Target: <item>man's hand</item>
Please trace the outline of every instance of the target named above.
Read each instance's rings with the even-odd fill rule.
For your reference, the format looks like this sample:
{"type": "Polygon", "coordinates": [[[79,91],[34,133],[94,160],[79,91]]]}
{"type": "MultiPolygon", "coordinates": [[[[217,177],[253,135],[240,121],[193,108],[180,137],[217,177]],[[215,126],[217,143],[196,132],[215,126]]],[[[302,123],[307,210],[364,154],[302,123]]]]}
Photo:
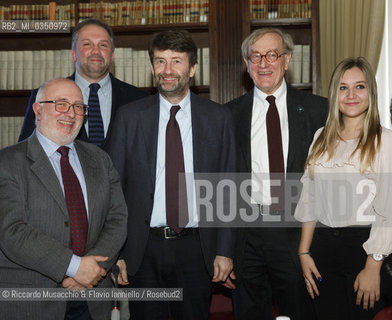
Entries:
{"type": "Polygon", "coordinates": [[[81,258],[81,262],[77,272],[74,278],[75,281],[79,283],[83,286],[87,288],[91,288],[94,286],[96,286],[103,276],[107,275],[105,269],[101,267],[98,263],[107,261],[109,257],[97,256],[86,256],[81,258]]]}
{"type": "MultiPolygon", "coordinates": [[[[121,259],[119,259],[116,263],[116,264],[119,268],[120,269],[118,277],[118,284],[121,285],[127,285],[129,284],[127,274],[127,268],[125,260],[121,259]]],[[[112,274],[112,279],[114,282],[114,278],[112,274]]]]}
{"type": "Polygon", "coordinates": [[[71,290],[72,289],[87,289],[84,286],[77,282],[74,278],[68,277],[66,277],[62,282],[62,286],[67,289],[71,290]]]}
{"type": "Polygon", "coordinates": [[[232,282],[231,279],[235,279],[235,276],[233,271],[232,273],[233,267],[233,260],[230,258],[219,255],[215,257],[214,264],[214,273],[212,281],[215,282],[220,282],[225,286],[228,288],[233,289],[235,288],[235,286],[232,282]]]}

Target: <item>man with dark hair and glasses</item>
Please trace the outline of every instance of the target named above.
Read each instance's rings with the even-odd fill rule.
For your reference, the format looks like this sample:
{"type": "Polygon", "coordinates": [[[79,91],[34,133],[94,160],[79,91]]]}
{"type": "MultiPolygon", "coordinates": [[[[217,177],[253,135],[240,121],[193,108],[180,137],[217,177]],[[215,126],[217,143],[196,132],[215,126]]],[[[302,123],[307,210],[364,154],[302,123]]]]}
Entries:
{"type": "MultiPolygon", "coordinates": [[[[126,238],[127,210],[121,187],[119,176],[107,154],[95,145],[75,140],[89,109],[83,102],[83,98],[80,88],[71,80],[58,78],[43,84],[38,91],[37,100],[32,106],[36,117],[36,129],[28,139],[13,146],[0,150],[0,288],[34,288],[57,289],[63,287],[68,289],[97,287],[102,288],[111,288],[111,278],[105,274],[111,269],[126,238]]],[[[112,303],[108,301],[26,301],[22,299],[18,301],[0,301],[0,314],[3,319],[73,319],[84,320],[99,319],[106,320],[110,318],[112,303]]]]}
{"type": "MultiPolygon", "coordinates": [[[[85,104],[91,104],[90,112],[77,137],[80,140],[94,143],[107,151],[107,141],[112,131],[112,122],[119,107],[123,105],[139,99],[148,95],[148,93],[134,86],[119,80],[112,75],[109,71],[113,61],[115,47],[113,33],[110,27],[102,21],[95,19],[89,19],[81,22],[73,29],[72,36],[72,58],[75,63],[75,67],[76,71],[68,78],[74,81],[82,89],[83,99],[85,104]]],[[[19,142],[29,137],[35,128],[34,121],[35,117],[32,106],[36,99],[37,89],[34,89],[31,94],[19,140],[19,142]]]]}
{"type": "MultiPolygon", "coordinates": [[[[236,132],[237,164],[237,172],[248,172],[252,182],[257,184],[259,188],[253,188],[251,192],[252,202],[258,206],[261,215],[268,213],[284,213],[284,178],[289,179],[290,173],[302,173],[314,132],[324,124],[327,112],[327,103],[326,99],[298,90],[287,84],[284,77],[289,65],[294,45],[291,36],[275,28],[263,28],[255,31],[242,42],[242,56],[254,85],[250,92],[228,103],[233,115],[236,132]],[[271,180],[271,175],[280,174],[282,189],[275,188],[271,180]]],[[[284,228],[279,224],[275,227],[264,227],[263,223],[256,225],[249,223],[246,227],[239,230],[234,261],[235,284],[236,288],[233,292],[234,308],[236,319],[254,319],[273,320],[273,306],[277,314],[289,316],[293,320],[313,319],[311,313],[311,304],[307,296],[297,254],[297,249],[299,242],[299,228],[284,228]]]]}

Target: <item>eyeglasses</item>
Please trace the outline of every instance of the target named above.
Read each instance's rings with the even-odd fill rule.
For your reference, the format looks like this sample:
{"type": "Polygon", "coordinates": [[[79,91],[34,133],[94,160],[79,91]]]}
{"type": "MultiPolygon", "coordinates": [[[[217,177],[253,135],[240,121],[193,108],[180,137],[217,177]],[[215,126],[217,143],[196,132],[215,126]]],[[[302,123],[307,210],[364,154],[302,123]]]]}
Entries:
{"type": "Polygon", "coordinates": [[[84,116],[88,114],[88,110],[89,106],[81,103],[76,103],[72,104],[66,101],[60,100],[62,101],[50,100],[48,101],[39,101],[39,103],[53,103],[55,106],[55,110],[61,113],[67,113],[70,109],[72,106],[75,113],[75,114],[84,116]]]}
{"type": "Polygon", "coordinates": [[[277,61],[277,59],[284,55],[288,54],[286,53],[282,53],[280,56],[277,51],[273,50],[271,50],[266,53],[267,54],[262,55],[261,53],[257,52],[252,52],[248,57],[248,58],[253,64],[257,64],[261,62],[263,57],[265,57],[266,61],[269,63],[273,63],[277,61]]]}

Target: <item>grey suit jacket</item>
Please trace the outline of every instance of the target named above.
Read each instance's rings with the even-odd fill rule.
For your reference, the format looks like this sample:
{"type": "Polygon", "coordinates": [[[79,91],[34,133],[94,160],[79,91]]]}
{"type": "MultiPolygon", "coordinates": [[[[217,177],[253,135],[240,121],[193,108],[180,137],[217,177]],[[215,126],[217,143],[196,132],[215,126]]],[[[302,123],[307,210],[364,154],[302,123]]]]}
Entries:
{"type": "MultiPolygon", "coordinates": [[[[73,252],[69,247],[70,237],[70,226],[69,217],[63,193],[58,179],[48,158],[34,133],[29,139],[0,151],[0,287],[5,288],[25,287],[34,288],[60,288],[73,252]]],[[[89,213],[89,225],[86,255],[97,255],[108,256],[109,260],[101,265],[107,270],[111,268],[126,237],[127,211],[118,175],[108,155],[96,146],[75,140],[75,145],[86,182],[89,213]]],[[[64,319],[66,302],[51,302],[45,302],[0,303],[0,314],[3,319],[64,319]]],[[[109,319],[111,310],[109,300],[106,304],[101,302],[89,303],[90,312],[94,319],[109,319]]],[[[107,288],[112,286],[108,275],[99,285],[107,288]]]]}

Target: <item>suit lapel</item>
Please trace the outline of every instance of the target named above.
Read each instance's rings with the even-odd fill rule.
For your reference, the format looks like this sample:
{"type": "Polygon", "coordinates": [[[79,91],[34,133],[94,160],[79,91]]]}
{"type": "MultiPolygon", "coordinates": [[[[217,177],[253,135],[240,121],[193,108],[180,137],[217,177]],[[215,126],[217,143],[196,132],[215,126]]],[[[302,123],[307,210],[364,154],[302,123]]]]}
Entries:
{"type": "Polygon", "coordinates": [[[88,150],[77,141],[75,141],[75,146],[77,153],[82,169],[86,185],[87,193],[89,220],[88,224],[89,226],[89,235],[91,229],[95,229],[94,227],[97,217],[97,211],[100,210],[95,207],[100,203],[99,199],[101,192],[99,192],[99,188],[104,185],[104,181],[102,181],[102,168],[99,168],[94,160],[94,154],[89,153],[88,150]]]}
{"type": "Polygon", "coordinates": [[[286,171],[291,173],[291,169],[296,156],[296,146],[301,145],[302,141],[301,137],[305,136],[303,131],[305,127],[304,120],[304,113],[305,111],[295,91],[292,87],[288,85],[287,88],[287,107],[289,127],[289,146],[287,163],[287,167],[286,171]]]}
{"type": "Polygon", "coordinates": [[[238,120],[236,124],[237,126],[236,130],[237,134],[237,141],[242,142],[238,144],[245,161],[247,172],[251,172],[251,128],[254,90],[253,89],[244,96],[244,100],[242,101],[240,109],[236,116],[238,120]]]}
{"type": "Polygon", "coordinates": [[[112,126],[114,122],[114,119],[116,114],[117,108],[121,106],[120,100],[121,98],[121,92],[120,88],[115,82],[116,80],[111,73],[109,73],[110,77],[112,90],[112,94],[111,115],[109,124],[106,137],[101,147],[105,150],[105,147],[110,136],[112,130],[112,126]]]}
{"type": "Polygon", "coordinates": [[[202,172],[202,163],[201,156],[204,151],[202,145],[203,141],[209,141],[205,136],[208,132],[205,128],[205,122],[206,116],[204,113],[202,104],[198,103],[198,96],[191,92],[191,115],[192,129],[193,151],[193,159],[194,169],[193,167],[194,172],[202,172]]]}
{"type": "Polygon", "coordinates": [[[140,112],[138,122],[140,123],[146,149],[146,160],[149,165],[150,169],[151,182],[154,188],[155,188],[156,169],[157,155],[158,127],[159,127],[159,95],[155,94],[148,100],[149,102],[140,112]]]}
{"type": "Polygon", "coordinates": [[[27,157],[31,159],[33,163],[31,167],[32,172],[36,175],[48,192],[59,206],[66,217],[68,217],[68,211],[65,202],[64,195],[62,190],[58,179],[48,158],[34,133],[28,140],[27,151],[27,157]]]}

